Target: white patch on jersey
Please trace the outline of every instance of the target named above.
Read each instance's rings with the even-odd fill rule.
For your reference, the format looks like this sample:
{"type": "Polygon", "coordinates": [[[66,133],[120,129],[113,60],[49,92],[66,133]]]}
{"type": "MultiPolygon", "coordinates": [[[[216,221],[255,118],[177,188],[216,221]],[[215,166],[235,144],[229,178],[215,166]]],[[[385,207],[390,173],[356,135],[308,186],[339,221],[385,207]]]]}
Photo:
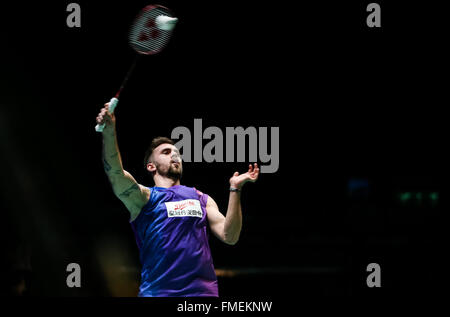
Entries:
{"type": "Polygon", "coordinates": [[[167,211],[168,217],[196,217],[203,218],[203,212],[199,200],[193,199],[187,199],[182,201],[172,202],[165,202],[166,207],[167,211]]]}

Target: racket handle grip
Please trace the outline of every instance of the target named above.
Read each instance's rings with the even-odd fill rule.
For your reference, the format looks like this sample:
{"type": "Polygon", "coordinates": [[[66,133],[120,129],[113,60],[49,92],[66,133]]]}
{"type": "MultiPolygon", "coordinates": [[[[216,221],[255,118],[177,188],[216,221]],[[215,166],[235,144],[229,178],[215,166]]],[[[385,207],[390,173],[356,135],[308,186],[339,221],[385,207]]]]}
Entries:
{"type": "MultiPolygon", "coordinates": [[[[108,112],[112,114],[117,105],[119,100],[117,98],[113,97],[110,101],[109,103],[108,112]]],[[[97,132],[101,132],[104,130],[105,124],[97,124],[95,127],[95,131],[97,132]]]]}

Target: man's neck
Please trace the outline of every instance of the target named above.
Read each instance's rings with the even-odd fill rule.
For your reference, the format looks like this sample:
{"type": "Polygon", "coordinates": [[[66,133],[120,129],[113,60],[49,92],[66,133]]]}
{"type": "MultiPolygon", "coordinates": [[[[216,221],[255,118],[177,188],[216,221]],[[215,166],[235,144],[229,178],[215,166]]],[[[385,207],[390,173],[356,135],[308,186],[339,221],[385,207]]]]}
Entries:
{"type": "Polygon", "coordinates": [[[173,186],[180,185],[180,181],[179,179],[175,179],[177,180],[171,178],[163,177],[160,175],[155,175],[154,178],[155,186],[158,187],[168,188],[173,186]]]}

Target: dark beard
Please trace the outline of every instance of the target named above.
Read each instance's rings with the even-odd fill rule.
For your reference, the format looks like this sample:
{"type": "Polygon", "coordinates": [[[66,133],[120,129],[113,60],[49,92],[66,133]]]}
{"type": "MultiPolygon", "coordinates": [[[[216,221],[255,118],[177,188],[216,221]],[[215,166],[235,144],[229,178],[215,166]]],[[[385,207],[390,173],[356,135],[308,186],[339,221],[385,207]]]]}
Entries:
{"type": "Polygon", "coordinates": [[[167,177],[168,177],[174,180],[180,180],[182,176],[182,170],[181,168],[178,170],[172,167],[172,164],[169,168],[169,171],[167,173],[167,177]]]}
{"type": "Polygon", "coordinates": [[[171,163],[168,170],[166,174],[164,174],[161,169],[159,164],[155,162],[155,165],[160,175],[163,175],[176,181],[181,179],[182,175],[182,168],[181,168],[178,170],[174,168],[173,167],[171,163]]]}
{"type": "MultiPolygon", "coordinates": [[[[178,170],[173,167],[172,164],[170,164],[169,169],[166,174],[165,176],[172,179],[176,181],[181,179],[182,173],[182,168],[181,168],[178,170]]],[[[156,166],[160,174],[163,175],[163,173],[161,173],[161,170],[159,164],[156,164],[156,166]]]]}

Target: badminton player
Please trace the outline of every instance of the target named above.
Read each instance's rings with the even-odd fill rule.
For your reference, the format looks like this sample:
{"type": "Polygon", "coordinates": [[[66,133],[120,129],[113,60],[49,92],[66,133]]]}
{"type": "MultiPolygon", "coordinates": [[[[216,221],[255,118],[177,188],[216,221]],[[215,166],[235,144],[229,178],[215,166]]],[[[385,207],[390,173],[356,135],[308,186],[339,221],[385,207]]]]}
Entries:
{"type": "Polygon", "coordinates": [[[215,201],[209,196],[193,188],[181,185],[180,181],[183,170],[183,164],[178,150],[171,139],[163,137],[154,138],[146,153],[144,163],[146,170],[152,175],[155,187],[147,187],[137,183],[133,176],[123,169],[121,157],[117,142],[114,114],[108,113],[108,102],[96,118],[98,124],[106,123],[103,132],[103,161],[105,171],[111,183],[114,194],[123,202],[130,214],[130,222],[135,234],[140,253],[140,258],[142,266],[139,296],[160,297],[204,297],[209,296],[218,297],[218,285],[208,241],[208,227],[215,236],[225,243],[233,245],[238,241],[242,225],[242,214],[240,198],[242,186],[247,182],[255,182],[259,174],[257,163],[250,165],[246,173],[240,174],[236,171],[230,179],[228,210],[225,217],[220,211],[215,201]]]}

